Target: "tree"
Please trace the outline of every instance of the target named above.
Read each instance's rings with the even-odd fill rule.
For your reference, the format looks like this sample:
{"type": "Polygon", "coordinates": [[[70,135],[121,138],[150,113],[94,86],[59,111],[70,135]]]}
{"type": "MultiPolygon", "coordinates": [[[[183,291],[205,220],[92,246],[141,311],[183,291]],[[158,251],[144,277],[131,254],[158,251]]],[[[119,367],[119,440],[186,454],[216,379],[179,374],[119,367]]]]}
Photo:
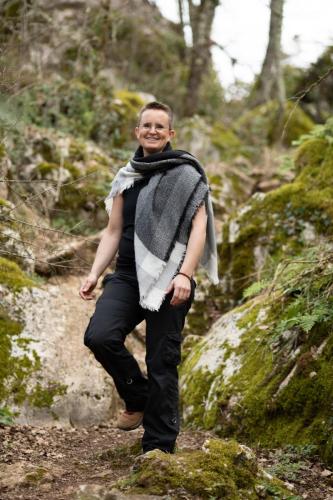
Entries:
{"type": "Polygon", "coordinates": [[[285,102],[285,89],[281,65],[281,41],[283,14],[284,0],[271,0],[270,7],[270,16],[269,39],[266,53],[260,74],[257,79],[252,93],[250,97],[250,106],[253,107],[275,99],[279,104],[279,108],[283,111],[285,102]]]}
{"type": "MultiPolygon", "coordinates": [[[[187,90],[185,99],[184,114],[188,116],[192,115],[197,111],[199,91],[203,78],[211,63],[211,53],[210,51],[212,43],[211,38],[211,32],[216,8],[220,4],[219,0],[201,0],[197,5],[191,0],[187,0],[187,7],[189,22],[192,34],[192,45],[189,52],[188,61],[189,66],[188,71],[187,90]]],[[[178,0],[180,22],[184,33],[184,22],[185,0],[178,0]]]]}

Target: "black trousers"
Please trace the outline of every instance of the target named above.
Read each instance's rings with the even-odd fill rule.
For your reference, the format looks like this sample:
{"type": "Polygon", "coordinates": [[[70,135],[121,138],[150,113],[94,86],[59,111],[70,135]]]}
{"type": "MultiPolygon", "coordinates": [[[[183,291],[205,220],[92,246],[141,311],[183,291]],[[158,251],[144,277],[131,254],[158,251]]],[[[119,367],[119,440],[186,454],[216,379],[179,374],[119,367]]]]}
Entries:
{"type": "Polygon", "coordinates": [[[97,359],[113,379],[119,395],[124,400],[127,411],[144,411],[143,425],[144,431],[142,446],[144,452],[156,448],[173,453],[179,429],[179,396],[177,367],[181,358],[181,332],[184,326],[185,318],[194,298],[195,280],[191,281],[191,295],[187,301],[177,306],[169,305],[174,291],[166,295],[159,311],[152,311],[142,308],[139,303],[139,292],[136,274],[119,270],[105,276],[103,282],[104,289],[96,304],[96,309],[90,320],[84,336],[84,344],[91,349],[97,359]],[[142,320],[146,320],[146,360],[148,379],[143,376],[137,362],[124,345],[125,338],[142,320]]]}

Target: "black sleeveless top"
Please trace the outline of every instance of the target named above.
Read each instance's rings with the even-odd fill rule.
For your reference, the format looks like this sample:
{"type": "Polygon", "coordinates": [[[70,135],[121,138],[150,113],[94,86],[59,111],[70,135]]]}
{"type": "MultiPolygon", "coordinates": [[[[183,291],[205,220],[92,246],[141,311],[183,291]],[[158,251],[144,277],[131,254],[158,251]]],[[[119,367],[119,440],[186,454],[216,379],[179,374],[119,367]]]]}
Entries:
{"type": "Polygon", "coordinates": [[[123,219],[123,228],[118,250],[118,256],[116,262],[116,271],[122,270],[136,274],[134,243],[134,234],[135,214],[137,199],[142,188],[149,182],[149,178],[141,179],[135,182],[133,186],[123,191],[123,213],[122,211],[123,219]]]}

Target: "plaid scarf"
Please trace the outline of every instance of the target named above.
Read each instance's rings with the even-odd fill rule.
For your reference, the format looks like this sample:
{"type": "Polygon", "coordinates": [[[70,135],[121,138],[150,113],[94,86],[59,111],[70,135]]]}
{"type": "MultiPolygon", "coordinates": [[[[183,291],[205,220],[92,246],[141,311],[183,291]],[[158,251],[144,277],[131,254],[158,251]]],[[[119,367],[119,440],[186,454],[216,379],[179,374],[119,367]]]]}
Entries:
{"type": "Polygon", "coordinates": [[[136,268],[140,295],[140,305],[144,308],[155,311],[159,310],[165,296],[167,287],[180,268],[185,256],[192,220],[199,206],[204,202],[208,216],[205,246],[201,259],[201,263],[206,269],[209,277],[214,284],[218,284],[216,239],[215,235],[213,209],[206,177],[204,170],[196,158],[185,151],[173,150],[168,142],[166,147],[162,152],[144,156],[141,145],[137,150],[132,160],[118,171],[112,183],[110,192],[105,201],[107,212],[111,212],[113,199],[116,195],[133,186],[136,181],[149,175],[149,181],[140,191],[136,204],[134,244],[136,268]]]}

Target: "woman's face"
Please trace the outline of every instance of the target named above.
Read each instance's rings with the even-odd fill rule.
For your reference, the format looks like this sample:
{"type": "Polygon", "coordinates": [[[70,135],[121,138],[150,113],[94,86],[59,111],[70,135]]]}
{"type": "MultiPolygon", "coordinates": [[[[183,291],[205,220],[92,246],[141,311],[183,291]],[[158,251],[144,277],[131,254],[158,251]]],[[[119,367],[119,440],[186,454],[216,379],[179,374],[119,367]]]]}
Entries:
{"type": "Polygon", "coordinates": [[[140,124],[135,128],[135,132],[137,139],[143,150],[145,156],[162,151],[169,140],[170,141],[174,136],[176,131],[170,129],[169,118],[168,114],[164,110],[148,109],[143,112],[141,117],[140,124]]]}

